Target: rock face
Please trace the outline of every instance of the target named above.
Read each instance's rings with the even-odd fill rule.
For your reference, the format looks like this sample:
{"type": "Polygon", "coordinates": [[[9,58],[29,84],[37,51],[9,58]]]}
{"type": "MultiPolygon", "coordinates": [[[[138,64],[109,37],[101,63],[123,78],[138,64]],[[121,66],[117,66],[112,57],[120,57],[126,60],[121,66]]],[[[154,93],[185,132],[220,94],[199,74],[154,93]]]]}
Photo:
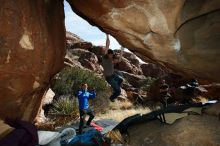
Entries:
{"type": "Polygon", "coordinates": [[[166,69],[163,69],[154,64],[148,63],[150,64],[142,64],[141,67],[142,70],[144,75],[147,76],[153,77],[156,78],[161,77],[166,75],[168,73],[164,70],[166,69]]]}
{"type": "Polygon", "coordinates": [[[44,109],[42,107],[48,104],[51,104],[55,95],[55,94],[51,88],[49,88],[47,92],[46,92],[44,97],[42,101],[42,105],[39,111],[39,113],[37,117],[35,119],[35,123],[40,123],[45,122],[46,118],[44,113],[44,109]]]}
{"type": "MultiPolygon", "coordinates": [[[[136,66],[140,66],[140,63],[136,56],[137,55],[135,55],[132,53],[127,52],[123,52],[123,57],[130,61],[131,63],[132,64],[136,66]]],[[[120,54],[120,51],[119,52],[120,54]]]]}
{"type": "Polygon", "coordinates": [[[133,65],[129,60],[123,57],[122,58],[121,62],[118,63],[115,68],[116,69],[130,73],[134,74],[139,75],[143,74],[141,68],[138,66],[133,65]]]}
{"type": "Polygon", "coordinates": [[[66,45],[67,49],[71,49],[78,48],[88,49],[92,47],[92,43],[85,41],[76,35],[70,32],[66,32],[66,45]]]}
{"type": "MultiPolygon", "coordinates": [[[[217,115],[220,116],[220,102],[218,102],[207,108],[207,109],[206,108],[204,112],[210,115],[218,116],[217,115]]],[[[219,118],[220,118],[220,117],[219,118]]],[[[220,119],[219,119],[220,120],[220,119]]]]}
{"type": "MultiPolygon", "coordinates": [[[[115,67],[116,69],[130,73],[137,75],[142,75],[143,73],[141,68],[140,67],[140,63],[136,56],[132,53],[128,52],[126,52],[124,50],[121,62],[118,63],[115,67]]],[[[114,50],[114,51],[116,55],[117,56],[119,57],[121,52],[120,50],[114,50]]]]}
{"type": "Polygon", "coordinates": [[[102,73],[102,70],[99,64],[98,63],[98,59],[96,55],[94,53],[87,51],[80,55],[79,60],[80,63],[85,67],[93,71],[95,71],[99,73],[102,73]]]}
{"type": "Polygon", "coordinates": [[[220,21],[219,23],[220,15],[220,0],[192,0],[194,1],[186,0],[177,1],[175,0],[164,1],[158,0],[146,0],[138,1],[140,0],[118,1],[113,0],[97,1],[99,0],[90,1],[86,0],[82,1],[68,0],[74,12],[75,12],[82,17],[87,20],[90,24],[98,26],[102,30],[114,36],[123,46],[128,48],[141,58],[146,61],[156,62],[160,64],[165,65],[170,68],[181,73],[185,72],[189,75],[204,78],[211,80],[220,81],[219,75],[220,73],[220,56],[219,58],[220,50],[220,21]]]}
{"type": "Polygon", "coordinates": [[[220,91],[219,93],[220,89],[220,84],[207,84],[209,85],[205,85],[201,86],[204,87],[207,91],[208,89],[208,92],[203,94],[202,95],[202,96],[207,97],[210,99],[220,99],[220,91]]]}
{"type": "Polygon", "coordinates": [[[128,73],[123,71],[119,71],[118,74],[120,74],[123,78],[127,80],[129,84],[131,84],[133,87],[138,88],[140,87],[140,82],[144,80],[146,77],[142,75],[137,75],[128,73]]]}
{"type": "Polygon", "coordinates": [[[63,65],[65,50],[65,35],[63,2],[59,0],[47,1],[49,0],[41,1],[34,1],[24,0],[20,1],[8,0],[1,0],[0,9],[0,108],[0,118],[4,119],[6,117],[13,118],[17,118],[29,121],[33,121],[37,114],[43,97],[51,78],[60,70],[63,65]]]}
{"type": "Polygon", "coordinates": [[[168,125],[162,124],[158,121],[159,122],[150,122],[145,124],[137,125],[134,126],[128,129],[130,138],[130,145],[133,146],[141,145],[143,146],[147,145],[148,146],[191,146],[219,146],[220,144],[220,136],[219,134],[220,130],[219,121],[217,117],[205,115],[201,115],[203,116],[188,116],[178,121],[171,125],[168,125]]]}

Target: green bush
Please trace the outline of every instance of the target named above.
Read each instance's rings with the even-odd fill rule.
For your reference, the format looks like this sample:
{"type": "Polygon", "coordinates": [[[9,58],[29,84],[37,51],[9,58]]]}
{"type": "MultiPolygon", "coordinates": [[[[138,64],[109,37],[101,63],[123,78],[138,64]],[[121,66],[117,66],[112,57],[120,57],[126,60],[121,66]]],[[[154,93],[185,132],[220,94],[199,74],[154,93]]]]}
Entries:
{"type": "MultiPolygon", "coordinates": [[[[110,87],[108,85],[104,78],[102,78],[93,72],[76,67],[72,68],[66,68],[64,69],[58,74],[57,79],[53,87],[52,88],[55,93],[59,96],[63,95],[66,96],[66,95],[70,95],[70,99],[74,97],[76,92],[80,89],[82,83],[87,83],[89,87],[93,88],[96,90],[97,96],[95,99],[91,100],[90,105],[96,112],[103,112],[103,111],[108,109],[109,103],[109,99],[108,99],[111,93],[110,87]]],[[[55,103],[60,105],[55,108],[55,111],[66,111],[62,113],[69,113],[68,111],[72,111],[72,107],[68,105],[70,101],[66,104],[62,102],[64,101],[57,101],[61,103],[55,103]],[[66,108],[71,108],[69,109],[66,108]]],[[[58,112],[56,113],[61,113],[59,112],[58,112]]],[[[78,111],[78,106],[77,109],[78,111]]]]}
{"type": "Polygon", "coordinates": [[[154,82],[156,79],[151,77],[147,77],[147,78],[143,80],[140,84],[142,90],[146,91],[150,91],[149,90],[151,86],[154,82]]]}
{"type": "Polygon", "coordinates": [[[63,115],[77,115],[78,111],[78,102],[77,104],[76,99],[67,97],[63,98],[65,97],[61,98],[57,99],[59,100],[54,101],[52,110],[51,111],[52,114],[63,115]]]}
{"type": "Polygon", "coordinates": [[[87,70],[84,70],[80,68],[76,67],[72,68],[66,68],[61,71],[58,76],[58,78],[54,85],[53,90],[56,94],[61,95],[71,94],[74,95],[79,88],[80,88],[82,83],[87,83],[89,87],[96,89],[97,93],[102,92],[109,90],[108,84],[106,83],[104,79],[98,76],[94,73],[87,70]]]}

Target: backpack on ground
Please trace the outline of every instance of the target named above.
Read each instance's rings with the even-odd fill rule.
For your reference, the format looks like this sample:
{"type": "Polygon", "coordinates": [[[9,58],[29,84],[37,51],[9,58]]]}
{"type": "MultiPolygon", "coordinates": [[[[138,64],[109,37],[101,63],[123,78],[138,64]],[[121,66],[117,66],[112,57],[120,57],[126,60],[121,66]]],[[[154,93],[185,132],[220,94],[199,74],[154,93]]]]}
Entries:
{"type": "Polygon", "coordinates": [[[94,129],[92,129],[80,135],[75,136],[75,137],[67,142],[62,142],[62,146],[80,146],[78,145],[83,146],[110,146],[111,144],[111,140],[106,138],[98,131],[94,129]]]}

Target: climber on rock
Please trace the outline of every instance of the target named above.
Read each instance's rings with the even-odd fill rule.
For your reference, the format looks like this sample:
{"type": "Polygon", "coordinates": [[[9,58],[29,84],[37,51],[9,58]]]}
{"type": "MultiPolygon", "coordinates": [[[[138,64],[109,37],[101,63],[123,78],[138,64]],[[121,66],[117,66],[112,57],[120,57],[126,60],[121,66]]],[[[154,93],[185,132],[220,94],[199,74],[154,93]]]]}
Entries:
{"type": "Polygon", "coordinates": [[[96,97],[96,93],[95,90],[93,90],[90,92],[88,92],[88,85],[84,83],[85,84],[82,84],[81,90],[78,91],[76,95],[78,97],[79,105],[80,119],[79,130],[79,134],[81,134],[83,129],[84,123],[86,116],[87,115],[89,115],[90,116],[86,124],[88,126],[90,126],[91,122],[94,117],[94,113],[93,112],[89,107],[89,102],[88,100],[96,97]]]}
{"type": "Polygon", "coordinates": [[[117,97],[121,94],[121,90],[120,88],[123,81],[122,77],[115,73],[114,66],[114,64],[120,62],[122,57],[122,53],[123,51],[121,49],[121,53],[119,58],[116,57],[113,50],[109,49],[110,43],[109,36],[110,35],[106,34],[106,45],[104,49],[103,47],[103,54],[101,63],[104,69],[104,71],[103,73],[106,80],[111,86],[113,90],[113,94],[109,98],[113,103],[117,97]]]}

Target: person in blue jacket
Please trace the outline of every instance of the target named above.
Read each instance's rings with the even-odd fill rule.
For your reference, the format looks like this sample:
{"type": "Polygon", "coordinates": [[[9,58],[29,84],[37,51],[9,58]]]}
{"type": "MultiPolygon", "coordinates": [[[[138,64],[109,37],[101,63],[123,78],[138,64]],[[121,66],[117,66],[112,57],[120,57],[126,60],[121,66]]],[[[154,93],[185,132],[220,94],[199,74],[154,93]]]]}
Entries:
{"type": "Polygon", "coordinates": [[[86,116],[87,115],[89,115],[89,118],[86,124],[88,126],[90,126],[91,122],[92,121],[94,117],[94,113],[93,112],[89,107],[89,99],[92,99],[96,97],[96,93],[95,90],[92,90],[90,93],[88,90],[88,86],[85,82],[83,85],[82,83],[82,87],[81,90],[78,91],[76,96],[77,96],[79,104],[80,119],[79,130],[79,134],[81,134],[83,129],[84,124],[86,116]]]}

